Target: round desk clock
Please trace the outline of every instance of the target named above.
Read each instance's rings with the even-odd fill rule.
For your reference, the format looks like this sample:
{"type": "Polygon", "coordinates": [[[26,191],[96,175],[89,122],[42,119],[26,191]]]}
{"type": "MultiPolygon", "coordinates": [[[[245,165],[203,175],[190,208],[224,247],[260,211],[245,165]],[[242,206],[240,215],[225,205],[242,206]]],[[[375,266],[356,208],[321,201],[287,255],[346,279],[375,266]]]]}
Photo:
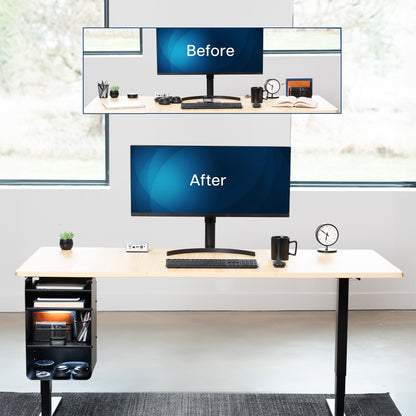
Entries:
{"type": "Polygon", "coordinates": [[[265,98],[267,99],[270,98],[278,98],[274,96],[279,92],[281,86],[280,82],[276,79],[268,79],[265,84],[264,86],[264,90],[265,90],[267,94],[265,98]]]}
{"type": "Polygon", "coordinates": [[[318,249],[318,252],[327,253],[334,253],[338,250],[330,249],[328,248],[336,243],[339,237],[339,232],[337,228],[332,224],[326,223],[327,224],[322,224],[317,227],[315,234],[316,239],[321,245],[325,246],[325,249],[318,249]]]}

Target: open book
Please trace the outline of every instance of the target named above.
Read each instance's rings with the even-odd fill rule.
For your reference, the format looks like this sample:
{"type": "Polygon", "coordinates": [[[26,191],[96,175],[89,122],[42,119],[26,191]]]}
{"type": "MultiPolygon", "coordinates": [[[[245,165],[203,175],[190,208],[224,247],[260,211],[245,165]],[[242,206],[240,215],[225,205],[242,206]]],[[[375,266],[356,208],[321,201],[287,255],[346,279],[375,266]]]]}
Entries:
{"type": "Polygon", "coordinates": [[[294,96],[282,96],[278,98],[277,98],[272,105],[272,106],[277,107],[297,107],[312,108],[316,108],[318,105],[317,101],[316,101],[311,98],[305,97],[300,97],[298,98],[294,96]]]}

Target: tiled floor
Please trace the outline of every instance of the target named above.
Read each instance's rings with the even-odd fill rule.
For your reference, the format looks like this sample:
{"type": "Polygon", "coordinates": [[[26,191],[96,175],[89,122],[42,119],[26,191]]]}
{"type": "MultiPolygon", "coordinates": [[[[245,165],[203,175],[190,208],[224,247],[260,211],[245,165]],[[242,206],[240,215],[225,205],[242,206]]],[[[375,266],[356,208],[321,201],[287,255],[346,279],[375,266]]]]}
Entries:
{"type": "MultiPolygon", "coordinates": [[[[98,360],[93,376],[89,381],[53,382],[53,391],[177,391],[331,393],[334,388],[334,346],[335,312],[100,312],[98,318],[98,360]]],[[[389,392],[404,416],[416,416],[416,311],[351,311],[350,315],[348,357],[347,393],[389,392]]],[[[0,318],[0,368],[2,372],[0,379],[0,391],[39,391],[39,382],[25,380],[25,352],[24,313],[1,313],[0,318]]]]}

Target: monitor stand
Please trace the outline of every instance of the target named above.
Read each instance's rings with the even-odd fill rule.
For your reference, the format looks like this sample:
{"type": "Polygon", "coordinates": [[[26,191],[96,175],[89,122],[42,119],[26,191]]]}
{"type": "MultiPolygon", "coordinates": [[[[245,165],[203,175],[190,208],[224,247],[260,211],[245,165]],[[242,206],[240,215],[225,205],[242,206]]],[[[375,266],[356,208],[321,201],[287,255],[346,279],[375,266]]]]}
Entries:
{"type": "Polygon", "coordinates": [[[214,95],[214,74],[206,74],[207,88],[207,93],[204,97],[203,95],[199,96],[194,96],[184,97],[183,96],[182,101],[191,100],[202,99],[204,103],[205,102],[213,102],[214,99],[228,99],[233,100],[240,101],[240,98],[235,96],[224,96],[214,95]]]}
{"type": "Polygon", "coordinates": [[[209,252],[218,253],[227,253],[247,255],[251,256],[255,256],[255,251],[237,249],[227,248],[215,248],[215,230],[216,216],[206,216],[205,219],[205,248],[193,248],[172,250],[168,251],[167,256],[179,254],[200,253],[205,253],[209,252]]]}

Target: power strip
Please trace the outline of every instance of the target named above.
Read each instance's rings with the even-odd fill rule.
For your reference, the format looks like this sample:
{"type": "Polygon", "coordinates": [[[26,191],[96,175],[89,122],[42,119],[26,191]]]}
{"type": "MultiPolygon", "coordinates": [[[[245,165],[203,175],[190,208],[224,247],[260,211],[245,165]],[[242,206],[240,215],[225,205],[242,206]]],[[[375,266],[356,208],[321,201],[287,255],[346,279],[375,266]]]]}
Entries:
{"type": "Polygon", "coordinates": [[[148,246],[148,242],[138,242],[136,243],[127,243],[126,246],[126,251],[129,252],[148,252],[149,248],[148,246]]]}

